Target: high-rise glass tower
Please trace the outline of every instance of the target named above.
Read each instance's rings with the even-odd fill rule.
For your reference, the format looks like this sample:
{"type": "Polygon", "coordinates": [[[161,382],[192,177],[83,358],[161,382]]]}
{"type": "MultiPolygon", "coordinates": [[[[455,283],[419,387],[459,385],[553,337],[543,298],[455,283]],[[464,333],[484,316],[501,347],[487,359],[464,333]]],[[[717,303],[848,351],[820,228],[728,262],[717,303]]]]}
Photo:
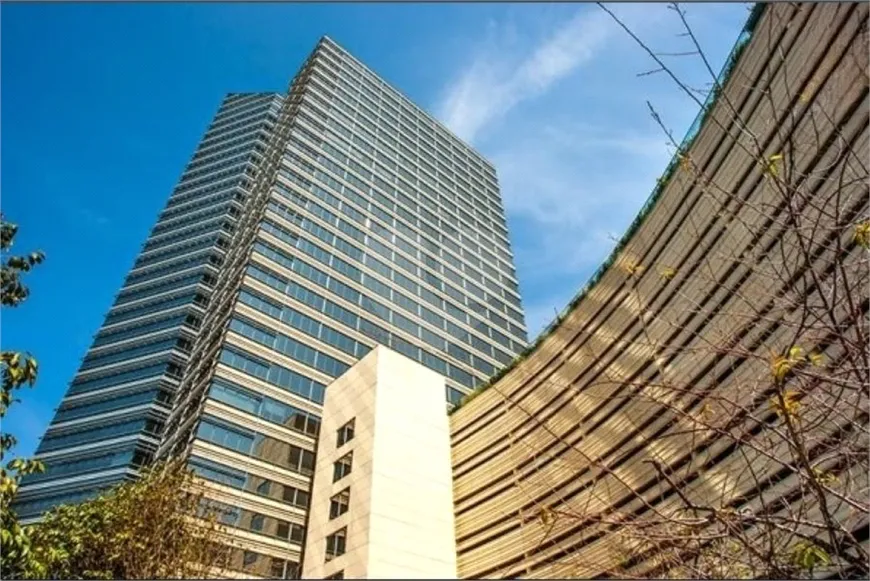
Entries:
{"type": "Polygon", "coordinates": [[[184,458],[209,484],[212,498],[223,506],[222,518],[245,548],[238,549],[232,566],[245,576],[294,577],[299,561],[325,387],[379,343],[447,377],[446,405],[454,403],[526,347],[525,325],[495,170],[486,160],[328,38],[322,38],[285,94],[230,94],[222,104],[138,258],[37,451],[48,467],[46,473],[26,479],[16,507],[22,518],[33,518],[54,504],[79,500],[128,477],[155,455],[184,458]]]}
{"type": "Polygon", "coordinates": [[[283,101],[278,94],[227,95],[141,251],[96,336],[36,452],[46,462],[46,472],[25,478],[17,499],[16,511],[25,520],[56,504],[78,501],[105,487],[135,475],[137,467],[149,461],[157,447],[176,387],[185,367],[239,215],[243,212],[252,176],[283,101]]]}

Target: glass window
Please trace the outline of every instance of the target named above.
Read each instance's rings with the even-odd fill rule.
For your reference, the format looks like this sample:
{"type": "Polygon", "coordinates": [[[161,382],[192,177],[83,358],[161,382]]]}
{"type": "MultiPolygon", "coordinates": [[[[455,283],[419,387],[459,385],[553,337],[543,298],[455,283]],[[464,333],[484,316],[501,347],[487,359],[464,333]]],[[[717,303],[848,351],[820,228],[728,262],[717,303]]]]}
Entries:
{"type": "Polygon", "coordinates": [[[329,516],[330,520],[338,517],[345,513],[349,510],[349,503],[350,489],[347,488],[330,498],[330,509],[329,516]]]}
{"type": "Polygon", "coordinates": [[[352,465],[352,451],[335,462],[334,465],[333,482],[336,482],[351,473],[352,465]]]}
{"type": "Polygon", "coordinates": [[[287,571],[287,563],[285,560],[273,557],[271,561],[270,570],[270,577],[279,579],[283,579],[290,578],[286,575],[287,571]]]}
{"type": "Polygon", "coordinates": [[[240,489],[244,488],[247,478],[244,472],[228,467],[206,459],[193,456],[188,464],[197,475],[212,481],[240,489]]]}
{"type": "Polygon", "coordinates": [[[446,361],[432,354],[425,350],[422,350],[422,363],[426,366],[445,376],[448,374],[446,361]]]}
{"type": "Polygon", "coordinates": [[[355,419],[352,419],[337,430],[337,447],[340,447],[354,438],[354,431],[355,419]]]}
{"type": "Polygon", "coordinates": [[[325,560],[328,561],[345,553],[346,545],[346,527],[345,527],[326,537],[326,555],[325,560]]]}
{"type": "Polygon", "coordinates": [[[259,556],[257,553],[250,551],[244,551],[243,558],[243,565],[246,567],[250,567],[254,565],[257,561],[259,556]]]}
{"type": "Polygon", "coordinates": [[[314,465],[314,454],[311,452],[291,445],[289,452],[289,461],[291,469],[293,469],[305,475],[310,475],[313,473],[314,465]]]}

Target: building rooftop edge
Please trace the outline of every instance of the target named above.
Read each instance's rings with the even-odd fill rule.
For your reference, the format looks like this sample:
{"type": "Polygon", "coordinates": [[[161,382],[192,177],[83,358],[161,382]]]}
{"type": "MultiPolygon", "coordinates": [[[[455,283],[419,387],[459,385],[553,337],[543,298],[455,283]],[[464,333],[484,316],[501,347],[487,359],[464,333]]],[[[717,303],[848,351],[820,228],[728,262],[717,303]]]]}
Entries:
{"type": "Polygon", "coordinates": [[[448,133],[450,137],[456,140],[471,151],[483,161],[493,172],[497,181],[498,174],[496,166],[484,155],[464,139],[457,135],[449,128],[432,114],[424,109],[393,84],[388,81],[381,75],[376,72],[327,34],[325,34],[320,37],[318,44],[325,41],[333,45],[365,70],[380,80],[387,86],[394,91],[403,99],[442,129],[448,133]]]}

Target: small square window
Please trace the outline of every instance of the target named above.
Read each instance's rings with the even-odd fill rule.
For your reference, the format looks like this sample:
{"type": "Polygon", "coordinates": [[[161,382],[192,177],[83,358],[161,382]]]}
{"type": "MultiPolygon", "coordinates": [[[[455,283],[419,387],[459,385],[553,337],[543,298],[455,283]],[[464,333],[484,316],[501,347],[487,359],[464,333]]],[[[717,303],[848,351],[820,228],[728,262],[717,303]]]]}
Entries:
{"type": "Polygon", "coordinates": [[[350,474],[352,466],[352,452],[351,452],[341,458],[334,463],[334,469],[333,482],[335,482],[350,474]]]}
{"type": "Polygon", "coordinates": [[[257,553],[250,551],[244,551],[243,558],[243,566],[247,568],[253,566],[258,560],[259,555],[257,553]]]}
{"type": "Polygon", "coordinates": [[[287,539],[290,535],[290,523],[283,521],[279,521],[277,526],[276,533],[279,538],[287,539]]]}
{"type": "Polygon", "coordinates": [[[303,543],[305,535],[305,527],[301,525],[297,524],[290,524],[290,540],[294,542],[299,544],[303,543]]]}
{"type": "Polygon", "coordinates": [[[284,579],[287,577],[285,575],[287,567],[287,563],[285,560],[273,557],[271,561],[270,572],[270,577],[278,579],[284,579]]]}
{"type": "Polygon", "coordinates": [[[337,531],[331,535],[327,536],[326,541],[326,556],[325,560],[328,561],[345,553],[346,545],[346,527],[337,531]]]}
{"type": "Polygon", "coordinates": [[[265,496],[269,496],[270,490],[271,481],[265,480],[258,485],[256,490],[258,494],[265,496]]]}
{"type": "Polygon", "coordinates": [[[251,517],[250,530],[259,532],[263,531],[265,523],[265,515],[255,514],[251,517]]]}
{"type": "Polygon", "coordinates": [[[354,429],[355,419],[351,419],[351,420],[338,429],[337,438],[337,447],[340,447],[354,438],[354,429]]]}
{"type": "Polygon", "coordinates": [[[291,561],[287,561],[284,577],[286,579],[299,579],[301,571],[299,569],[299,564],[295,562],[291,561]]]}
{"type": "Polygon", "coordinates": [[[349,510],[349,497],[350,495],[349,488],[346,489],[331,497],[330,502],[330,509],[329,518],[333,519],[338,517],[345,513],[349,510]]]}

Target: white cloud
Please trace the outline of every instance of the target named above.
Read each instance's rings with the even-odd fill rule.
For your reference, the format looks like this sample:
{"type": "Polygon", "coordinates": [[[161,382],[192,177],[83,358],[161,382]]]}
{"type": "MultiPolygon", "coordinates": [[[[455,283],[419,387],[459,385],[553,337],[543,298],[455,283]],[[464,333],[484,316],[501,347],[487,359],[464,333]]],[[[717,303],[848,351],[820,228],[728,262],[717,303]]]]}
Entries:
{"type": "MultiPolygon", "coordinates": [[[[438,115],[455,133],[472,143],[496,165],[507,211],[530,334],[534,336],[559,312],[600,264],[637,213],[671,156],[666,137],[651,119],[645,101],[650,100],[677,137],[682,135],[696,114],[697,106],[663,75],[637,76],[657,66],[611,18],[596,6],[584,6],[565,16],[564,9],[541,28],[542,14],[528,4],[513,20],[491,23],[464,70],[444,89],[438,115]]],[[[656,51],[677,52],[690,50],[675,14],[662,5],[617,5],[609,7],[656,51]]],[[[747,12],[742,5],[693,5],[688,13],[715,67],[721,63],[736,38],[747,12]]],[[[698,88],[710,81],[699,59],[683,58],[672,62],[683,80],[698,88]]]]}
{"type": "Polygon", "coordinates": [[[513,26],[490,25],[488,40],[466,70],[447,89],[438,110],[438,115],[457,135],[472,143],[481,129],[505,115],[519,103],[543,94],[557,82],[591,59],[615,30],[609,16],[592,6],[585,6],[577,11],[569,20],[553,31],[528,55],[515,60],[507,48],[517,36],[513,26]]]}

